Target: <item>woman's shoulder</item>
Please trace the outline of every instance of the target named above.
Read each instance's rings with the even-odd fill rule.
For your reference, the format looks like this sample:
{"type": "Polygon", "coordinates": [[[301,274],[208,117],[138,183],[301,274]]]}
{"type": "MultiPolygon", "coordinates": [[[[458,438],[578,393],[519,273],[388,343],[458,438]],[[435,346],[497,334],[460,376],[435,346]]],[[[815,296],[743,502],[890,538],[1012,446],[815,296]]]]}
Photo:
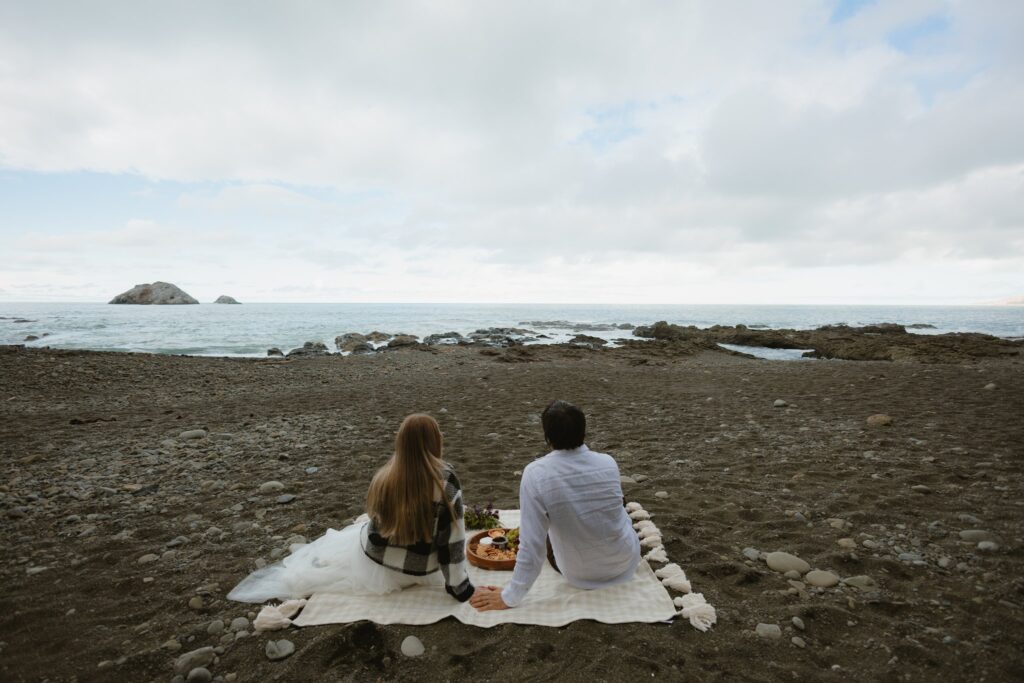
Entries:
{"type": "Polygon", "coordinates": [[[455,467],[449,461],[442,461],[441,470],[442,479],[458,481],[458,479],[455,467]]]}

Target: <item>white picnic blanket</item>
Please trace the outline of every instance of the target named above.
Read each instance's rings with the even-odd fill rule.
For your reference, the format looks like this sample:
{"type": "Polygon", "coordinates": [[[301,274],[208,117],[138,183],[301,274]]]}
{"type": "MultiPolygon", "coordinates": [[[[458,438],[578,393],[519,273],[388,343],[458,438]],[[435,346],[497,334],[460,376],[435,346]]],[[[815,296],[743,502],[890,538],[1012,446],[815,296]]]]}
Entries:
{"type": "MultiPolygon", "coordinates": [[[[677,611],[669,594],[646,561],[641,562],[634,577],[630,582],[595,590],[584,590],[573,587],[546,563],[533,587],[519,606],[507,610],[479,612],[469,604],[456,602],[439,586],[417,586],[381,596],[356,596],[322,593],[314,594],[294,622],[299,627],[366,620],[381,624],[430,624],[450,616],[470,625],[489,627],[504,623],[562,626],[574,621],[588,619],[605,623],[656,622],[672,619],[677,611]]],[[[512,572],[486,570],[470,565],[469,574],[474,585],[504,586],[511,578],[512,572]]],[[[503,526],[515,527],[519,526],[519,510],[510,510],[499,513],[503,526]]]]}

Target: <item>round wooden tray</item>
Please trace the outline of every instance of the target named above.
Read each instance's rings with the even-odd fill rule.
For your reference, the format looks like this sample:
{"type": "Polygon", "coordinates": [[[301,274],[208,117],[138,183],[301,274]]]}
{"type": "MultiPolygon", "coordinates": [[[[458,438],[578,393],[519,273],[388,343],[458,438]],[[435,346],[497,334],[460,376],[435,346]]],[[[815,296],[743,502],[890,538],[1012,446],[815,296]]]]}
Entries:
{"type": "MultiPolygon", "coordinates": [[[[489,529],[480,531],[471,536],[467,543],[467,558],[470,563],[483,569],[502,571],[512,571],[515,566],[515,560],[494,560],[477,555],[476,551],[481,539],[496,529],[489,529]]],[[[510,529],[502,528],[506,534],[510,529]]]]}

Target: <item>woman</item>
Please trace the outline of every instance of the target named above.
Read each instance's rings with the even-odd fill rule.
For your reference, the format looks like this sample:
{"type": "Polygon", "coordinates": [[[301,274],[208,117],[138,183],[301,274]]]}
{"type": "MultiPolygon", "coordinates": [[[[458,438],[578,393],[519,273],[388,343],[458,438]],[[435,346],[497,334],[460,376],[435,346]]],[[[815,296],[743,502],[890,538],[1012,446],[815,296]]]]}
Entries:
{"type": "Polygon", "coordinates": [[[281,562],[254,572],[231,591],[227,598],[242,602],[260,603],[269,600],[307,597],[315,592],[362,594],[382,594],[419,584],[441,584],[438,572],[440,568],[447,592],[459,601],[467,601],[475,593],[467,572],[462,496],[460,484],[452,468],[441,459],[443,439],[437,422],[430,415],[414,414],[405,418],[397,435],[394,455],[375,475],[370,485],[366,502],[367,515],[341,530],[330,529],[319,539],[302,547],[281,562]]]}

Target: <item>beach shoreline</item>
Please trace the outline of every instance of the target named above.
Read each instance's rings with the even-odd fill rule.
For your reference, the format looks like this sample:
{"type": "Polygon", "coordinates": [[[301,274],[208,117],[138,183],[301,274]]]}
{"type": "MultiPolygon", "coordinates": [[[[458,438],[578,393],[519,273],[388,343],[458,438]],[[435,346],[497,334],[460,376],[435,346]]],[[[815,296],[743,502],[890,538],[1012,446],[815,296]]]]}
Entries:
{"type": "Polygon", "coordinates": [[[598,349],[561,345],[495,348],[450,345],[403,348],[373,355],[273,360],[0,348],[0,430],[4,607],[0,612],[0,672],[5,680],[170,680],[175,656],[205,646],[223,647],[213,675],[237,674],[239,680],[547,680],[716,679],[923,680],[930,678],[1007,680],[1024,676],[1024,593],[1021,527],[1024,366],[1020,354],[933,362],[834,361],[813,363],[753,360],[679,338],[598,349]],[[368,480],[387,457],[402,416],[419,410],[438,417],[468,502],[517,508],[518,470],[545,452],[538,413],[555,397],[576,401],[588,414],[591,448],[616,456],[623,474],[642,480],[624,492],[653,513],[669,553],[719,612],[719,625],[704,635],[684,623],[616,626],[581,621],[559,629],[511,626],[480,630],[448,620],[428,626],[339,625],[227,638],[213,627],[254,611],[223,596],[261,560],[274,561],[296,534],[310,540],[360,514],[368,480]],[[756,552],[787,551],[843,578],[868,575],[872,586],[818,588],[777,575],[756,552]],[[292,639],[297,653],[276,663],[263,654],[267,639],[292,639]],[[398,647],[406,635],[418,635],[428,650],[420,659],[405,658],[398,647]],[[757,623],[779,624],[783,637],[775,642],[755,635],[757,623]],[[267,481],[280,481],[289,503],[259,491],[267,481]],[[965,529],[984,532],[996,549],[960,537],[965,529]],[[883,413],[893,418],[889,426],[869,426],[866,418],[883,413]],[[490,655],[498,648],[509,660],[497,673],[490,655]]]}

